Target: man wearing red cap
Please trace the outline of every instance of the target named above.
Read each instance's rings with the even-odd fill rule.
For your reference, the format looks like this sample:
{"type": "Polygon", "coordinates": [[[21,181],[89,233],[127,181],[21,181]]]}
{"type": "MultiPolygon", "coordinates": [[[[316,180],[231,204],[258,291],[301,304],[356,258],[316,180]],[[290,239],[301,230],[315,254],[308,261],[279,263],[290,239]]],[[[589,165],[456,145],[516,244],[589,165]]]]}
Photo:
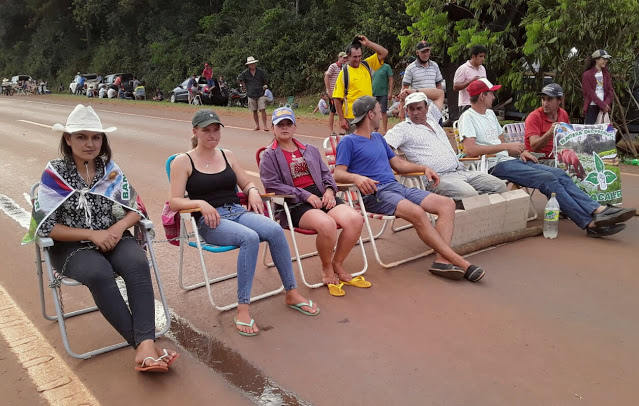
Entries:
{"type": "Polygon", "coordinates": [[[537,159],[526,150],[523,143],[505,143],[502,128],[491,108],[495,97],[493,93],[502,87],[494,84],[484,78],[472,82],[468,87],[472,107],[463,113],[459,121],[459,129],[466,152],[472,156],[493,154],[496,156],[487,158],[488,172],[497,177],[523,186],[537,189],[549,198],[554,193],[563,212],[576,224],[587,231],[587,236],[596,238],[615,234],[625,229],[625,224],[621,224],[634,216],[636,209],[624,209],[612,206],[601,206],[575,185],[571,178],[562,170],[538,163],[537,159]]]}
{"type": "Polygon", "coordinates": [[[210,69],[208,62],[203,65],[205,66],[202,72],[202,76],[207,80],[208,87],[211,88],[215,85],[212,79],[213,75],[211,67],[210,69]]]}

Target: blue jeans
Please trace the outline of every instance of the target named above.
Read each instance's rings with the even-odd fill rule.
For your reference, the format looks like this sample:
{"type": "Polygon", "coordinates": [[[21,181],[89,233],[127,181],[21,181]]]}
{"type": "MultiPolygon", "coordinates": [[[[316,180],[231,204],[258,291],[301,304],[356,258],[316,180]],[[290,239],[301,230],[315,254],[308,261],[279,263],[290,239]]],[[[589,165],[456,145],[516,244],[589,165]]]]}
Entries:
{"type": "Polygon", "coordinates": [[[522,186],[537,189],[549,198],[554,191],[561,210],[576,224],[584,230],[593,219],[592,214],[600,205],[592,200],[589,196],[576,186],[572,180],[563,170],[528,161],[524,163],[518,158],[498,163],[490,172],[493,176],[510,181],[522,186]]]}
{"type": "Polygon", "coordinates": [[[220,224],[215,228],[211,228],[206,225],[202,216],[198,221],[198,230],[203,239],[210,244],[225,246],[235,246],[240,248],[237,261],[238,285],[238,303],[243,304],[250,303],[251,290],[257,262],[260,242],[264,241],[268,242],[273,260],[280,276],[282,283],[287,291],[296,288],[296,283],[294,275],[289,247],[283,230],[280,225],[263,215],[247,211],[243,206],[236,204],[215,207],[221,217],[220,224]]]}

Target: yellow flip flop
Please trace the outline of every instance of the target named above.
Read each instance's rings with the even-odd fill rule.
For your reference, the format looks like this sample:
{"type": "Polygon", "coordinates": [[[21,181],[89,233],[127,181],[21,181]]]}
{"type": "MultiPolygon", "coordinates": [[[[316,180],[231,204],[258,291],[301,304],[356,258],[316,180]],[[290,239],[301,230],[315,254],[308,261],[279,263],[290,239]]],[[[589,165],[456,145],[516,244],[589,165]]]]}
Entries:
{"type": "Polygon", "coordinates": [[[328,289],[330,294],[333,296],[340,297],[345,295],[346,293],[342,288],[344,284],[345,283],[340,283],[338,284],[327,284],[328,289]]]}
{"type": "Polygon", "coordinates": [[[344,281],[340,280],[341,284],[353,286],[361,288],[368,288],[372,286],[371,282],[367,281],[366,281],[364,277],[360,275],[360,276],[355,277],[350,281],[344,281]]]}

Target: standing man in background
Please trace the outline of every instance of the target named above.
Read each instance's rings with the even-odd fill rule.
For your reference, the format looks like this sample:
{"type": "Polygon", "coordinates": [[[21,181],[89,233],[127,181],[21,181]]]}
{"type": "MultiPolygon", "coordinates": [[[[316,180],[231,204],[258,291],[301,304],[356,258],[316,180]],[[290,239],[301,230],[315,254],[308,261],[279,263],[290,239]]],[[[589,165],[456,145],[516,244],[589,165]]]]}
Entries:
{"type": "Polygon", "coordinates": [[[351,128],[351,121],[355,118],[353,114],[352,107],[353,103],[359,98],[363,96],[372,96],[372,72],[378,69],[384,64],[384,60],[388,54],[388,50],[382,46],[371,41],[366,37],[362,35],[357,35],[353,41],[347,48],[347,54],[349,58],[349,66],[344,66],[338,76],[332,96],[334,100],[336,109],[340,122],[340,127],[345,131],[354,131],[354,124],[351,128]],[[366,47],[372,50],[374,54],[362,61],[362,47],[366,47]]]}
{"type": "MultiPolygon", "coordinates": [[[[402,82],[402,91],[409,89],[414,89],[425,93],[429,100],[436,102],[444,102],[445,94],[442,88],[443,77],[437,63],[430,59],[431,53],[431,44],[423,39],[416,45],[416,58],[412,63],[407,66],[402,82]]],[[[400,102],[400,118],[404,119],[403,98],[400,102]]]]}
{"type": "Polygon", "coordinates": [[[212,77],[213,77],[213,73],[211,68],[208,63],[204,63],[204,68],[202,72],[202,76],[207,80],[207,84],[209,88],[213,88],[214,84],[212,77]]]}
{"type": "Polygon", "coordinates": [[[482,45],[474,45],[470,51],[470,59],[456,70],[454,77],[454,82],[453,89],[459,92],[458,102],[459,110],[459,114],[463,113],[466,109],[470,108],[470,97],[467,90],[468,85],[474,81],[482,78],[486,78],[486,71],[483,65],[487,52],[487,48],[482,45]]]}
{"type": "Polygon", "coordinates": [[[381,134],[383,135],[387,133],[388,115],[387,113],[388,109],[388,101],[392,99],[393,91],[393,72],[389,64],[384,64],[373,74],[372,79],[373,96],[374,96],[380,105],[382,113],[382,119],[381,134]]]}
{"type": "Polygon", "coordinates": [[[237,78],[238,81],[244,85],[247,91],[248,103],[248,108],[253,114],[255,124],[254,131],[259,131],[260,129],[258,115],[258,109],[261,114],[264,131],[269,131],[266,122],[266,115],[265,111],[266,103],[266,97],[264,94],[264,86],[268,84],[268,79],[267,72],[257,67],[256,65],[258,61],[253,56],[249,56],[245,64],[248,68],[243,71],[237,78]]]}
{"type": "Polygon", "coordinates": [[[324,75],[324,82],[330,110],[328,119],[329,129],[332,135],[334,135],[334,116],[336,112],[335,105],[332,96],[336,82],[343,65],[348,64],[348,57],[347,53],[342,51],[338,55],[338,60],[330,65],[324,75]]]}

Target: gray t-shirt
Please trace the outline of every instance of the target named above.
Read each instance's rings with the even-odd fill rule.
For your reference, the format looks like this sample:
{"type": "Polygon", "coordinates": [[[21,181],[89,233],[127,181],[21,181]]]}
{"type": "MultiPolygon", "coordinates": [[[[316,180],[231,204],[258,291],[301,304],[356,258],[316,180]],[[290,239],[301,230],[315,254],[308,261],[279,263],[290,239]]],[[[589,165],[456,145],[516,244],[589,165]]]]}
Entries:
{"type": "MultiPolygon", "coordinates": [[[[485,114],[481,114],[470,108],[463,113],[460,118],[458,124],[460,136],[462,140],[465,138],[475,138],[476,145],[499,145],[503,142],[498,137],[503,134],[503,130],[494,112],[490,109],[486,110],[485,114]]],[[[510,160],[515,158],[509,156],[508,152],[504,150],[496,153],[496,157],[491,157],[487,159],[487,167],[490,169],[502,161],[510,160]]]]}

